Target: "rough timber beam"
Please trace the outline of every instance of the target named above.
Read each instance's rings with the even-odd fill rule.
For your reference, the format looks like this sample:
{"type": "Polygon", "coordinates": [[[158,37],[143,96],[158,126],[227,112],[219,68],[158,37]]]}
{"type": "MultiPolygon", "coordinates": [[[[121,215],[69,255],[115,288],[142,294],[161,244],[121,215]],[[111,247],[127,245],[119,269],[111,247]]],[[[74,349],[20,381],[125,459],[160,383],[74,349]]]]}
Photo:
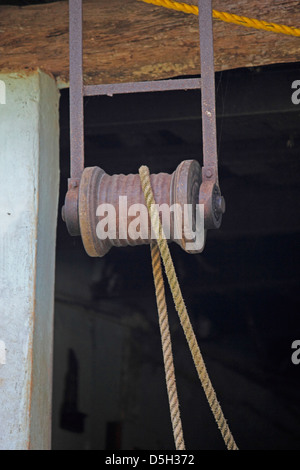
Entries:
{"type": "MultiPolygon", "coordinates": [[[[183,75],[195,75],[199,73],[198,27],[197,17],[141,3],[135,0],[84,0],[84,75],[86,84],[107,83],[167,78],[183,75]]],[[[0,71],[6,72],[39,68],[53,74],[61,86],[67,86],[69,70],[68,45],[68,1],[59,1],[54,3],[22,7],[8,6],[0,6],[0,71]]],[[[300,39],[284,35],[251,29],[214,20],[215,54],[215,65],[217,70],[256,66],[279,63],[300,61],[300,39]]],[[[287,0],[279,2],[268,0],[214,0],[213,8],[242,15],[293,26],[300,26],[300,10],[298,0],[287,0]]]]}

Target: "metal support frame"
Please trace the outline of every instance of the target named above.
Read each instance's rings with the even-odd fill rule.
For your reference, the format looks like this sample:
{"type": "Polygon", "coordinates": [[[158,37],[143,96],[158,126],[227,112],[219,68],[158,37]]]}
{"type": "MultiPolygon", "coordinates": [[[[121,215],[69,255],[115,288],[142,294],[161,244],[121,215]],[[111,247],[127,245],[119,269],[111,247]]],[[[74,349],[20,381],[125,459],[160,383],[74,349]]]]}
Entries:
{"type": "Polygon", "coordinates": [[[215,89],[213,39],[212,10],[211,0],[198,0],[201,78],[151,81],[93,85],[84,85],[83,80],[82,22],[82,0],[69,0],[70,69],[70,128],[71,152],[70,177],[68,181],[68,191],[63,209],[63,217],[66,222],[70,235],[80,235],[78,208],[79,186],[84,167],[84,96],[109,95],[130,93],[196,89],[201,89],[203,145],[203,156],[202,179],[199,195],[199,202],[205,205],[205,229],[219,228],[225,207],[223,198],[220,192],[218,181],[218,166],[216,134],[215,89]]]}

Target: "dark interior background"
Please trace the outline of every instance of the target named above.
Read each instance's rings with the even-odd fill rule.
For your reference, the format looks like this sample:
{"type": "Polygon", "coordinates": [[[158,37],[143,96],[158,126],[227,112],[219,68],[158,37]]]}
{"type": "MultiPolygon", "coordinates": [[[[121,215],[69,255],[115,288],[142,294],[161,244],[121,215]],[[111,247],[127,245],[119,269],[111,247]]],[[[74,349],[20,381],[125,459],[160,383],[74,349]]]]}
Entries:
{"type": "MultiPolygon", "coordinates": [[[[209,232],[204,253],[190,256],[172,243],[171,250],[182,290],[209,373],[236,441],[241,449],[300,449],[299,366],[292,363],[292,342],[300,338],[299,291],[300,191],[300,106],[292,103],[292,82],[300,78],[300,64],[282,65],[216,73],[217,119],[220,185],[226,201],[226,210],[220,230],[209,232]]],[[[57,234],[56,299],[53,402],[53,449],[174,449],[164,377],[149,247],[114,248],[104,258],[92,259],[85,254],[80,238],[70,237],[59,214],[57,234]],[[84,340],[84,324],[89,324],[89,332],[84,340]],[[96,327],[103,322],[110,327],[96,327]]],[[[152,172],[172,172],[183,159],[196,159],[202,164],[201,101],[200,91],[180,91],[104,97],[85,98],[85,144],[86,166],[99,166],[109,173],[137,173],[140,164],[147,164],[152,172]]],[[[223,443],[208,407],[167,289],[178,389],[187,449],[224,449],[223,443]]],[[[59,208],[63,205],[69,173],[69,90],[62,90],[60,106],[61,186],[59,208]]]]}

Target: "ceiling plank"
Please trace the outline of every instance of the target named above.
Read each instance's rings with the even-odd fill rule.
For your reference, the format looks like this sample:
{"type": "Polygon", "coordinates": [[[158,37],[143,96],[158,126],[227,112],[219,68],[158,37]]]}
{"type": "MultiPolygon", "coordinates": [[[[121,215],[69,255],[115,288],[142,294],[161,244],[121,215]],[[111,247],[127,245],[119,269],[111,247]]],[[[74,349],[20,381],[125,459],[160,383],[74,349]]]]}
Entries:
{"type": "MultiPolygon", "coordinates": [[[[85,84],[94,84],[169,78],[174,76],[199,74],[198,21],[196,16],[173,11],[132,0],[110,0],[109,2],[96,0],[85,0],[84,5],[84,76],[85,84]]],[[[68,86],[69,75],[68,18],[68,1],[22,7],[8,6],[0,6],[0,70],[4,72],[30,70],[37,67],[55,76],[60,86],[68,86]]],[[[216,20],[214,26],[216,70],[220,70],[300,61],[299,38],[227,24],[216,20]]],[[[212,5],[215,9],[288,25],[295,26],[300,25],[300,15],[299,2],[294,0],[275,2],[268,0],[240,0],[235,2],[228,0],[215,0],[212,5]]]]}

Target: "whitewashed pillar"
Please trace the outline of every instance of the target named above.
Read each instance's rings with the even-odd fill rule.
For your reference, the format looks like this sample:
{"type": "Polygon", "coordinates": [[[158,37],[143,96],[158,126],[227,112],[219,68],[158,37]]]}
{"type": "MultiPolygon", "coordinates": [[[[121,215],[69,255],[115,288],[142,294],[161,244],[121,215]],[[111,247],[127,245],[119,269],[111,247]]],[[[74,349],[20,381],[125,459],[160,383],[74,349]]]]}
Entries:
{"type": "Polygon", "coordinates": [[[28,73],[0,74],[0,281],[0,449],[49,449],[51,440],[52,361],[55,251],[59,174],[59,93],[54,79],[41,71],[28,73]]]}

